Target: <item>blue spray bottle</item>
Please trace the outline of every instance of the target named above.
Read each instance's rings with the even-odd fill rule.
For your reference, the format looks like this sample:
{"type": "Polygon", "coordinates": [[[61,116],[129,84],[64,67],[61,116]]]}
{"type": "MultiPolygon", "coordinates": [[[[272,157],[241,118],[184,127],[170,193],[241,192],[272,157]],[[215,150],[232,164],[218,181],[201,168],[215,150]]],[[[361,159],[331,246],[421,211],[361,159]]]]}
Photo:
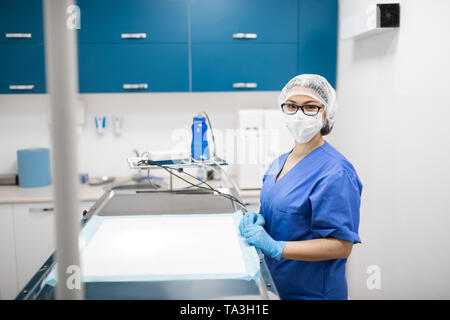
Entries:
{"type": "Polygon", "coordinates": [[[208,160],[210,159],[209,149],[208,145],[207,136],[207,129],[208,127],[206,123],[206,117],[198,115],[193,118],[192,131],[192,139],[191,148],[192,158],[199,161],[208,160]]]}

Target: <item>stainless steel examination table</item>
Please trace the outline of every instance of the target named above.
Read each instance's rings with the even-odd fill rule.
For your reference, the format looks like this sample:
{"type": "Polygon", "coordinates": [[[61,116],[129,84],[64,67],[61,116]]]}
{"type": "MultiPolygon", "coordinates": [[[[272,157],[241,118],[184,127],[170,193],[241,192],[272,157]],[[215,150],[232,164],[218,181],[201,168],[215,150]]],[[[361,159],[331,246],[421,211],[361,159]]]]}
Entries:
{"type": "MultiPolygon", "coordinates": [[[[136,281],[84,282],[85,299],[280,299],[263,257],[261,258],[258,277],[252,280],[242,279],[184,279],[170,280],[136,281]]],[[[238,210],[234,202],[207,190],[188,188],[172,190],[150,189],[128,186],[123,188],[113,188],[107,191],[85,215],[82,221],[82,225],[87,226],[93,217],[135,216],[139,215],[210,214],[230,213],[238,210]]],[[[55,264],[54,253],[42,266],[15,299],[54,299],[55,293],[55,287],[44,282],[55,264]]],[[[230,193],[237,192],[232,189],[230,193]]]]}

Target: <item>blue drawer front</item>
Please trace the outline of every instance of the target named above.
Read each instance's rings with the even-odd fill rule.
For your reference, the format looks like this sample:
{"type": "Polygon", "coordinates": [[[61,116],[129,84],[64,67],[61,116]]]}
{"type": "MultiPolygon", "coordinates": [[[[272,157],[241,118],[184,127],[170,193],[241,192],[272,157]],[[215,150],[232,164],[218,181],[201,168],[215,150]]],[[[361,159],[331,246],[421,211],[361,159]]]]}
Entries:
{"type": "Polygon", "coordinates": [[[79,44],[79,68],[80,92],[86,93],[95,92],[161,92],[184,91],[189,91],[188,44],[132,44],[128,45],[116,44],[79,44]],[[124,84],[134,85],[139,84],[147,84],[148,88],[134,89],[123,89],[124,84]]]}
{"type": "Polygon", "coordinates": [[[42,5],[41,0],[0,0],[0,43],[43,43],[43,32],[42,5]],[[31,34],[31,38],[7,38],[5,34],[9,34],[20,33],[31,34]]]}
{"type": "Polygon", "coordinates": [[[337,0],[299,0],[299,44],[298,67],[299,73],[312,73],[319,74],[325,77],[333,87],[335,87],[336,77],[337,41],[338,19],[338,7],[337,0]]]}
{"type": "Polygon", "coordinates": [[[192,44],[192,77],[193,91],[226,91],[249,90],[281,90],[284,85],[289,79],[295,75],[297,68],[297,44],[254,44],[192,44]],[[257,83],[257,88],[233,88],[233,85],[239,83],[257,83]]]}
{"type": "Polygon", "coordinates": [[[141,43],[158,42],[188,42],[188,13],[187,0],[77,0],[81,11],[81,28],[79,31],[79,41],[85,43],[101,43],[112,42],[129,43],[137,42],[141,43]],[[124,39],[120,36],[124,33],[146,33],[146,39],[124,39]]]}
{"type": "Polygon", "coordinates": [[[44,49],[42,44],[27,44],[17,43],[15,44],[0,44],[0,93],[45,93],[45,78],[44,55],[44,49]],[[14,90],[12,86],[35,86],[30,90],[14,90]]]}
{"type": "Polygon", "coordinates": [[[297,31],[298,27],[297,20],[297,0],[191,0],[191,33],[193,42],[293,42],[297,42],[297,31]],[[251,40],[240,40],[232,38],[234,33],[256,33],[258,38],[251,40]]]}

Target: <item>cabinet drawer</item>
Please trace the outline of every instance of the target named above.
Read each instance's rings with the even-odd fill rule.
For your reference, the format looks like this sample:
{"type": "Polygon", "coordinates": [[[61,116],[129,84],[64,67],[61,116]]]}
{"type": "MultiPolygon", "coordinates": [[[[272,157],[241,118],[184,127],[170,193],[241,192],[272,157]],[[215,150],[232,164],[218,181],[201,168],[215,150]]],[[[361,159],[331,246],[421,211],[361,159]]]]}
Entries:
{"type": "Polygon", "coordinates": [[[226,42],[230,43],[235,42],[291,42],[295,43],[297,40],[297,0],[223,0],[191,0],[191,33],[193,42],[226,42]]]}
{"type": "Polygon", "coordinates": [[[79,31],[79,41],[82,43],[102,43],[109,42],[132,43],[137,42],[141,43],[158,42],[188,42],[188,9],[186,0],[78,0],[78,5],[81,11],[81,28],[79,31]]]}
{"type": "Polygon", "coordinates": [[[254,44],[192,44],[192,75],[193,91],[228,91],[251,90],[281,90],[285,83],[296,74],[297,44],[254,44]]]}
{"type": "Polygon", "coordinates": [[[132,44],[128,45],[118,44],[80,44],[79,49],[80,92],[86,93],[93,92],[122,92],[189,91],[188,44],[132,44]]]}
{"type": "Polygon", "coordinates": [[[1,72],[0,79],[0,93],[45,93],[45,78],[44,55],[44,49],[42,44],[0,44],[0,68],[1,72]]]}
{"type": "Polygon", "coordinates": [[[0,43],[43,43],[43,24],[42,13],[43,13],[41,0],[2,0],[0,3],[0,43]]]}

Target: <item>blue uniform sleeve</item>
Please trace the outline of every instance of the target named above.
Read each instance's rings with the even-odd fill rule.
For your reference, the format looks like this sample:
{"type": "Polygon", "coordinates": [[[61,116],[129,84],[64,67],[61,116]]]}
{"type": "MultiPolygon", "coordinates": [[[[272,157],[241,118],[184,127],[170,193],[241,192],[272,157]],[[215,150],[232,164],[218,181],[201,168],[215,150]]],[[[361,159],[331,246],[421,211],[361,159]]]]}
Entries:
{"type": "Polygon", "coordinates": [[[358,233],[360,210],[360,202],[362,186],[356,174],[352,176],[343,169],[323,179],[315,188],[310,196],[310,200],[312,212],[311,221],[311,227],[313,235],[318,238],[332,237],[356,243],[361,243],[358,233]]]}

